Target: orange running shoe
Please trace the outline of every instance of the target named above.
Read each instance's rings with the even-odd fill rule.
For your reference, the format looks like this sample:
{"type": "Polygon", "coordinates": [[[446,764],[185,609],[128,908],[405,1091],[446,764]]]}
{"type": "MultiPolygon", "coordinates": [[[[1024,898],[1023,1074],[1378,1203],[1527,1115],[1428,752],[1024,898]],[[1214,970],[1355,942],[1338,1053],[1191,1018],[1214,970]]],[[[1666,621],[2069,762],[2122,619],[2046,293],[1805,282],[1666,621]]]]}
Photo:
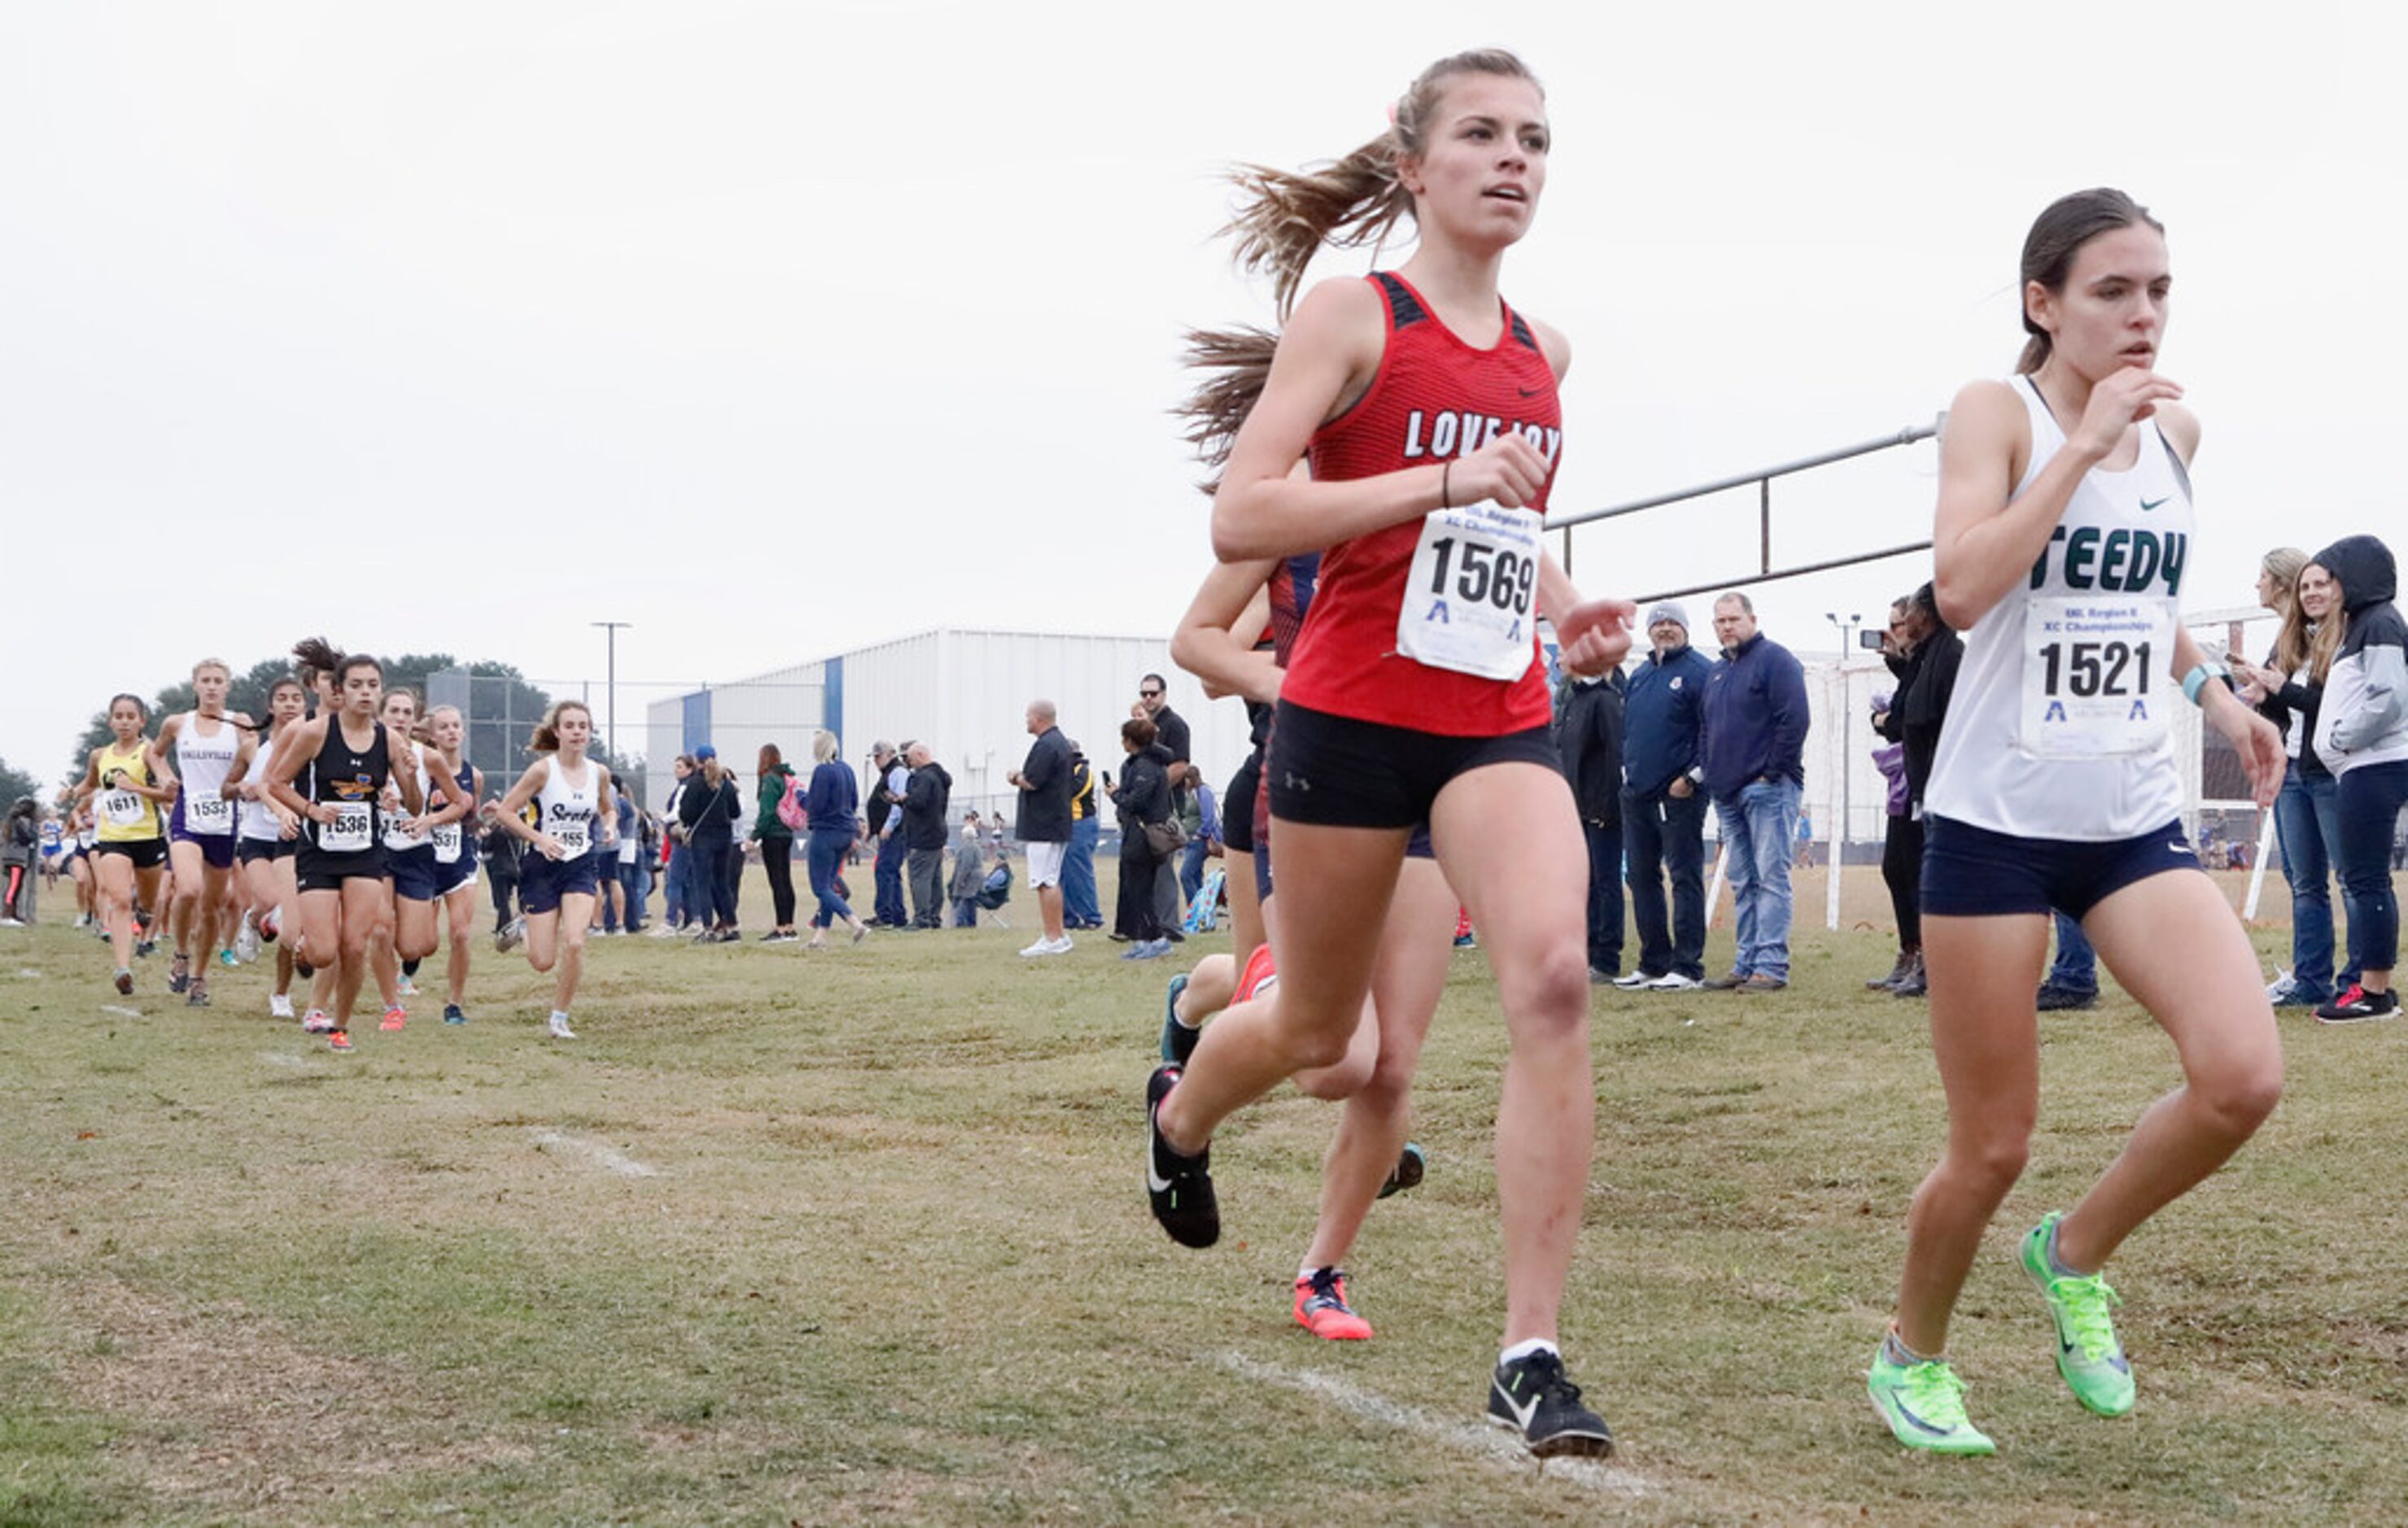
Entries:
{"type": "Polygon", "coordinates": [[[386,1032],[401,1031],[405,1026],[407,1019],[407,1012],[400,1005],[394,1005],[386,1010],[380,1021],[380,1028],[386,1032]]]}
{"type": "Polygon", "coordinates": [[[349,1052],[354,1050],[353,1042],[346,1030],[335,1030],[330,1032],[328,1037],[330,1050],[338,1052],[349,1052]]]}
{"type": "Polygon", "coordinates": [[[1345,1277],[1341,1270],[1324,1266],[1297,1280],[1295,1312],[1297,1321],[1320,1338],[1336,1341],[1369,1339],[1374,1334],[1369,1323],[1351,1309],[1346,1300],[1345,1277]]]}

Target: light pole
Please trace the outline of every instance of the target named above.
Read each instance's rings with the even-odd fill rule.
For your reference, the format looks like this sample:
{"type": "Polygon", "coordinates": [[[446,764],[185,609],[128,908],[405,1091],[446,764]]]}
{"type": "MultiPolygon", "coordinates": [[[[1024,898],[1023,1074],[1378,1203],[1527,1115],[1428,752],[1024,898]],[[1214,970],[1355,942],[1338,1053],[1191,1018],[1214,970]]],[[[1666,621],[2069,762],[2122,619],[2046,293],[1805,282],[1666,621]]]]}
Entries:
{"type": "Polygon", "coordinates": [[[608,635],[608,662],[606,684],[606,698],[608,729],[604,752],[615,760],[616,727],[615,713],[615,640],[617,630],[633,626],[632,622],[614,621],[600,621],[589,624],[606,629],[608,635]]]}
{"type": "Polygon", "coordinates": [[[1827,619],[1842,635],[1838,673],[1841,680],[1839,726],[1840,730],[1840,794],[1834,821],[1829,827],[1830,862],[1827,875],[1827,925],[1834,931],[1839,927],[1841,871],[1843,866],[1850,812],[1851,741],[1853,701],[1846,664],[1856,646],[1857,632],[1864,626],[1861,613],[1851,613],[1843,619],[1836,613],[1827,611],[1827,619]]]}

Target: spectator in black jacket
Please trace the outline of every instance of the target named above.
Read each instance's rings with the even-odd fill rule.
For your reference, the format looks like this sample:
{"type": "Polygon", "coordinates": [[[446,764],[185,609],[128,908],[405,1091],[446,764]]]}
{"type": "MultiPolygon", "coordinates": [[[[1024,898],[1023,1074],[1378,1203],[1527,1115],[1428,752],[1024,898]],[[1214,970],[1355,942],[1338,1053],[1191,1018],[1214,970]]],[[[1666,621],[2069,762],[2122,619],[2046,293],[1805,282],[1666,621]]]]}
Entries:
{"type": "Polygon", "coordinates": [[[1123,724],[1121,735],[1127,755],[1119,787],[1111,793],[1119,815],[1121,872],[1113,937],[1133,942],[1124,959],[1151,959],[1168,952],[1169,945],[1156,910],[1155,887],[1158,876],[1167,866],[1167,856],[1158,853],[1146,831],[1146,824],[1170,821],[1169,754],[1157,740],[1153,722],[1135,717],[1123,724]]]}
{"type": "Polygon", "coordinates": [[[910,774],[901,809],[902,832],[908,856],[907,877],[911,897],[911,928],[932,930],[941,928],[944,905],[942,873],[952,778],[924,741],[913,741],[903,756],[910,774]]]}
{"type": "Polygon", "coordinates": [[[1025,728],[1036,739],[1023,766],[1008,777],[1019,792],[1014,833],[1023,843],[1029,882],[1036,891],[1042,926],[1039,939],[1020,952],[1026,958],[1066,954],[1073,946],[1064,930],[1062,875],[1071,832],[1072,752],[1056,721],[1056,707],[1051,700],[1031,700],[1025,712],[1025,728]]]}
{"type": "Polygon", "coordinates": [[[480,812],[480,852],[485,867],[495,913],[494,934],[501,935],[512,921],[520,878],[523,843],[516,835],[494,825],[499,802],[497,798],[487,803],[480,812]]]}
{"type": "Polygon", "coordinates": [[[742,816],[741,801],[732,775],[721,766],[715,749],[707,744],[693,750],[698,772],[687,781],[680,801],[680,819],[695,869],[691,894],[697,899],[688,907],[689,921],[698,925],[696,942],[734,942],[740,937],[736,927],[735,901],[724,867],[735,850],[734,825],[742,816]]]}
{"type": "Polygon", "coordinates": [[[1622,829],[1621,809],[1626,682],[1618,669],[1594,680],[1567,676],[1556,696],[1555,735],[1565,775],[1570,786],[1585,838],[1589,869],[1586,917],[1589,976],[1592,983],[1609,983],[1619,975],[1625,940],[1622,886],[1622,829]]]}
{"type": "MultiPolygon", "coordinates": [[[[2260,564],[2259,601],[2283,618],[2272,650],[2264,665],[2251,664],[2233,653],[2228,661],[2243,698],[2257,703],[2261,713],[2285,732],[2288,764],[2272,812],[2291,896],[2292,954],[2289,975],[2269,988],[2275,1006],[2316,1007],[2358,981],[2360,973],[2337,948],[2330,883],[2341,854],[2337,781],[2315,744],[2324,691],[2315,658],[2320,634],[2341,615],[2318,596],[2319,612],[2312,615],[2300,601],[2300,581],[2308,561],[2303,550],[2284,548],[2269,552],[2260,564]]],[[[2337,629],[2327,653],[2339,646],[2337,629]]]]}
{"type": "MultiPolygon", "coordinates": [[[[1928,581],[1908,596],[1898,634],[1905,651],[1891,710],[1880,724],[1881,735],[1902,745],[1908,802],[1904,816],[1892,819],[1892,834],[1904,833],[1897,851],[1912,859],[1914,962],[1912,970],[1886,985],[1900,997],[1921,996],[1926,991],[1920,940],[1920,867],[1925,834],[1924,801],[1964,650],[1962,637],[1940,620],[1934,585],[1928,581]]],[[[2068,980],[2073,980],[2087,946],[2069,945],[2059,950],[2068,980]]],[[[1900,914],[1901,944],[1909,937],[1908,919],[1900,914]]],[[[1885,846],[1885,870],[1887,874],[1890,850],[1885,846]]]]}
{"type": "MultiPolygon", "coordinates": [[[[1167,686],[1162,675],[1150,673],[1141,678],[1137,711],[1155,726],[1155,745],[1163,749],[1169,764],[1171,812],[1182,816],[1187,808],[1187,793],[1183,785],[1184,771],[1177,766],[1188,764],[1192,759],[1189,723],[1171,707],[1167,699],[1167,686]]],[[[1179,941],[1183,907],[1180,878],[1175,874],[1156,878],[1155,915],[1169,939],[1179,941]]]]}

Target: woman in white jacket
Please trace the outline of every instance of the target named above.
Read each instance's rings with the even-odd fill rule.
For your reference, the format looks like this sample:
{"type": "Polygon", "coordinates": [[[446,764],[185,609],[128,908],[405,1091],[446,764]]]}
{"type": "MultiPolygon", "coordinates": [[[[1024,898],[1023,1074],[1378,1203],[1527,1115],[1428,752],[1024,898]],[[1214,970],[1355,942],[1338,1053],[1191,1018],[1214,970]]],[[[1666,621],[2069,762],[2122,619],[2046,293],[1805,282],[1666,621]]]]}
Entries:
{"type": "Polygon", "coordinates": [[[2396,825],[2408,794],[2408,625],[2393,602],[2397,590],[2397,565],[2390,549],[2371,535],[2344,537],[2318,553],[2302,576],[2302,587],[2321,577],[2337,586],[2344,616],[2342,635],[2327,671],[2315,746],[2339,781],[2340,877],[2348,911],[2350,964],[2360,970],[2359,981],[2316,1010],[2319,1019],[2331,1023],[2393,1018],[2401,1008],[2390,983],[2399,940],[2399,907],[2390,883],[2390,855],[2396,825]]]}

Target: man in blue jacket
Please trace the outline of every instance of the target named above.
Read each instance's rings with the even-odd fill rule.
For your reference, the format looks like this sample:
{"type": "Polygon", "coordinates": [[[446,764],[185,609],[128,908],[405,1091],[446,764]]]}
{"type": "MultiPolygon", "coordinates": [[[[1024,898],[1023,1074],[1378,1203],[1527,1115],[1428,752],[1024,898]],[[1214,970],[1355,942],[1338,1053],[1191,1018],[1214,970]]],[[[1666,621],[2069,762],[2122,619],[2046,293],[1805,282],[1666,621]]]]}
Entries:
{"type": "Polygon", "coordinates": [[[1703,984],[1711,989],[1757,992],[1782,990],[1787,983],[1792,902],[1789,876],[1791,844],[1802,799],[1802,754],[1810,716],[1801,665],[1789,650],[1761,635],[1749,597],[1734,591],[1715,601],[1714,629],[1726,654],[1707,681],[1702,746],[1705,789],[1714,803],[1725,850],[1726,874],[1733,894],[1738,947],[1732,972],[1703,984]]]}
{"type": "Polygon", "coordinates": [[[1683,991],[1702,986],[1705,928],[1703,871],[1704,774],[1700,743],[1705,694],[1714,664],[1691,645],[1685,607],[1667,600],[1649,609],[1645,628],[1653,651],[1628,678],[1621,822],[1632,914],[1641,945],[1636,968],[1613,983],[1626,990],[1683,991]],[[1666,884],[1671,893],[1668,927],[1666,884]]]}

